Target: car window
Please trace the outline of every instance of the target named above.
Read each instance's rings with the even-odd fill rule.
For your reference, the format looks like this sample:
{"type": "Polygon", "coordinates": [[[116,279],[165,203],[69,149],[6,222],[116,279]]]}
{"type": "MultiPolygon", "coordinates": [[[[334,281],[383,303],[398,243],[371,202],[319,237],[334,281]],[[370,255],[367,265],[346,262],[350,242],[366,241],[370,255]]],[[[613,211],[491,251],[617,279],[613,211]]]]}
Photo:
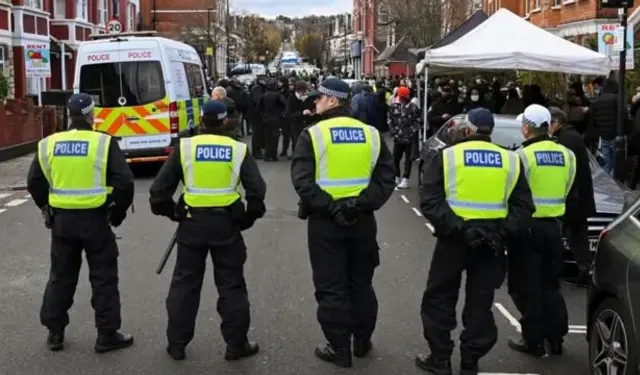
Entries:
{"type": "Polygon", "coordinates": [[[492,135],[492,139],[493,143],[497,144],[505,148],[513,150],[519,147],[525,140],[520,128],[516,126],[513,126],[513,121],[496,120],[496,126],[492,135]]]}

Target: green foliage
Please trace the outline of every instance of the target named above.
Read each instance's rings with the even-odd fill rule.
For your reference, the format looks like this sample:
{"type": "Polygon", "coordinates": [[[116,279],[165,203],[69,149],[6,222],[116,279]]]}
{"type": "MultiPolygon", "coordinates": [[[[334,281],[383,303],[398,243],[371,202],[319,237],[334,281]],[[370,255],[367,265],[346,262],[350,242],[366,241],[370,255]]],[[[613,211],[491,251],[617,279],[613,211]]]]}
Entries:
{"type": "Polygon", "coordinates": [[[560,94],[563,98],[565,95],[565,79],[564,74],[560,73],[529,71],[519,71],[519,82],[520,86],[531,84],[537,84],[541,89],[543,94],[548,98],[554,97],[556,94],[560,94]]]}
{"type": "Polygon", "coordinates": [[[9,92],[9,83],[7,78],[1,71],[0,74],[0,101],[1,101],[5,100],[8,96],[9,92]]]}

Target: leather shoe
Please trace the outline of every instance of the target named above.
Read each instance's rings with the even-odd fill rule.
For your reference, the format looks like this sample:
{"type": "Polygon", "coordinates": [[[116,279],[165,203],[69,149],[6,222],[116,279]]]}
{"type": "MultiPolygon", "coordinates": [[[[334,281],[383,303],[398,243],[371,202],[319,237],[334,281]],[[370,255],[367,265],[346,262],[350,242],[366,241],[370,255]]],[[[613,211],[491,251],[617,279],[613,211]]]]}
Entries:
{"type": "Polygon", "coordinates": [[[52,351],[60,351],[64,349],[64,332],[55,332],[49,329],[49,333],[47,339],[47,347],[52,351]]]}
{"type": "Polygon", "coordinates": [[[521,339],[517,340],[509,339],[508,341],[508,345],[510,348],[520,352],[541,358],[547,357],[547,354],[544,345],[533,345],[528,343],[521,339]]]}
{"type": "Polygon", "coordinates": [[[415,362],[416,366],[423,370],[435,375],[451,375],[453,374],[451,366],[451,363],[449,359],[444,359],[436,358],[431,355],[426,356],[424,355],[420,355],[416,357],[415,362]]]}
{"type": "Polygon", "coordinates": [[[181,346],[173,346],[169,345],[166,349],[166,350],[168,354],[173,360],[180,361],[185,360],[186,356],[185,349],[185,347],[181,346]]]}
{"type": "Polygon", "coordinates": [[[128,347],[132,345],[134,341],[133,335],[129,334],[125,334],[118,332],[112,332],[114,333],[103,334],[99,334],[95,344],[95,351],[98,353],[103,353],[120,349],[128,347]]]}
{"type": "Polygon", "coordinates": [[[330,344],[319,345],[315,350],[315,355],[320,359],[326,362],[332,363],[340,367],[347,368],[352,367],[352,356],[350,347],[334,347],[330,344]]]}
{"type": "Polygon", "coordinates": [[[363,358],[367,356],[370,352],[372,349],[372,343],[370,339],[356,338],[354,336],[353,345],[353,355],[358,358],[363,358]]]}
{"type": "Polygon", "coordinates": [[[235,361],[244,358],[253,356],[259,352],[259,345],[255,343],[249,342],[245,342],[244,344],[237,346],[228,345],[226,351],[225,356],[225,360],[230,361],[235,361]]]}

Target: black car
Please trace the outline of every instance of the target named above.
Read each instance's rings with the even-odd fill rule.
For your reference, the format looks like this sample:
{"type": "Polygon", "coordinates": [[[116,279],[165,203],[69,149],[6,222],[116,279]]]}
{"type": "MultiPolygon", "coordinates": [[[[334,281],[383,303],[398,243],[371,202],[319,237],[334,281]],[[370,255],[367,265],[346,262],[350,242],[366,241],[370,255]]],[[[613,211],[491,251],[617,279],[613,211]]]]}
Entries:
{"type": "Polygon", "coordinates": [[[640,321],[640,262],[640,200],[637,200],[633,205],[604,229],[601,233],[591,271],[591,278],[587,296],[587,336],[589,347],[590,375],[608,374],[637,375],[639,360],[637,326],[640,321]]]}
{"type": "MultiPolygon", "coordinates": [[[[589,154],[593,181],[597,215],[588,219],[589,225],[589,236],[591,251],[595,252],[598,241],[598,236],[605,226],[614,220],[624,209],[626,204],[634,201],[636,194],[619,184],[601,168],[596,158],[589,154]]],[[[495,125],[492,135],[492,142],[510,150],[516,150],[525,140],[521,132],[521,124],[517,121],[516,116],[504,115],[494,115],[495,125]]],[[[456,115],[443,125],[433,136],[426,140],[421,158],[428,158],[430,154],[441,149],[447,144],[457,140],[459,136],[459,126],[464,121],[465,115],[456,115]]],[[[568,277],[577,275],[577,268],[571,252],[567,250],[565,260],[565,269],[563,274],[568,277]]],[[[419,168],[419,178],[421,182],[422,166],[422,159],[419,168]]],[[[565,240],[565,248],[569,249],[565,240]]]]}

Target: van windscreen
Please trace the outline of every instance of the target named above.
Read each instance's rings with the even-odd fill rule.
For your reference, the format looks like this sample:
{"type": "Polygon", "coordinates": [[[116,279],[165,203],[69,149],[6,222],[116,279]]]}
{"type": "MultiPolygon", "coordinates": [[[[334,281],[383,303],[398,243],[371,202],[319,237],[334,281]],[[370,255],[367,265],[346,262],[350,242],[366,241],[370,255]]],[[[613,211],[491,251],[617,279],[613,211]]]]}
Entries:
{"type": "Polygon", "coordinates": [[[164,98],[166,94],[165,85],[160,62],[156,61],[139,61],[135,62],[120,62],[84,65],[80,69],[80,91],[91,96],[98,107],[109,108],[124,106],[135,106],[144,105],[164,98]]]}

